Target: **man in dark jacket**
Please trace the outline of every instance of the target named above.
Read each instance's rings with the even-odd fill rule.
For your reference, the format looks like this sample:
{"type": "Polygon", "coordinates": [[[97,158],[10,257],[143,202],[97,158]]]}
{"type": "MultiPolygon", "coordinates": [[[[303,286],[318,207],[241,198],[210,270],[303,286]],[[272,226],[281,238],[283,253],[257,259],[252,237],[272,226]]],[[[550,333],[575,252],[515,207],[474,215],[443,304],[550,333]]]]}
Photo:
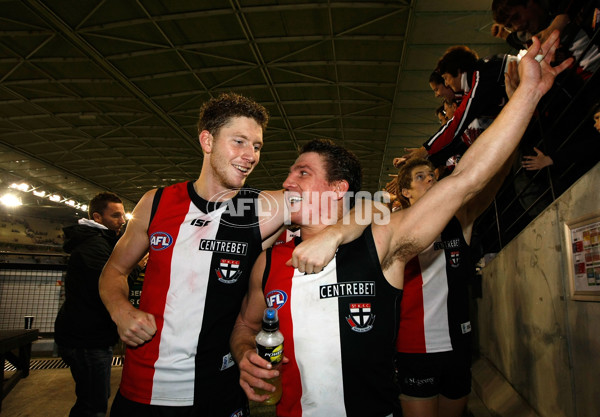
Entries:
{"type": "Polygon", "coordinates": [[[65,282],[65,301],[58,314],[55,324],[55,338],[59,352],[65,363],[69,366],[76,385],[77,400],[70,412],[70,417],[105,416],[110,392],[110,376],[113,352],[113,347],[118,340],[117,329],[99,297],[98,280],[103,268],[111,253],[124,223],[124,207],[119,197],[112,193],[105,192],[97,194],[90,202],[88,211],[90,219],[80,219],[78,224],[64,228],[65,239],[64,250],[70,254],[65,282]]]}

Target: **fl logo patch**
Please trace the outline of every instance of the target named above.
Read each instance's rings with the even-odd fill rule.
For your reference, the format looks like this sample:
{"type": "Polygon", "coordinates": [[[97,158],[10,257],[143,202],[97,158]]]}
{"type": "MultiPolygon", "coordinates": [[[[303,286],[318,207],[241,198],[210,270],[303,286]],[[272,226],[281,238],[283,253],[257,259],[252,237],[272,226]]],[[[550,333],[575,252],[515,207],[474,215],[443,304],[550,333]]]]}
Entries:
{"type": "Polygon", "coordinates": [[[362,333],[367,332],[372,329],[375,318],[371,311],[371,303],[351,303],[349,306],[350,314],[346,319],[352,330],[356,332],[362,333]]]}
{"type": "Polygon", "coordinates": [[[159,251],[166,249],[173,243],[173,239],[169,233],[159,231],[154,233],[150,237],[150,247],[152,250],[159,251]]]}
{"type": "Polygon", "coordinates": [[[283,291],[279,290],[273,290],[266,294],[265,299],[268,307],[274,308],[278,310],[285,304],[288,298],[287,294],[283,291]]]}

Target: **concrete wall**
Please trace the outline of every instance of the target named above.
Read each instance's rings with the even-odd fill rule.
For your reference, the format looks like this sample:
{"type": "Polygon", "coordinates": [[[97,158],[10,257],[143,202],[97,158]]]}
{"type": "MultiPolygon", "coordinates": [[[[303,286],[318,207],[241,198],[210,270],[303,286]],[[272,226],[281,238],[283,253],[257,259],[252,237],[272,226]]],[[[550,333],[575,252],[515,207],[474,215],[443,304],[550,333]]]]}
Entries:
{"type": "MultiPolygon", "coordinates": [[[[511,242],[483,270],[483,296],[478,305],[479,344],[483,360],[476,365],[495,369],[514,390],[509,396],[521,396],[520,401],[529,405],[531,411],[542,417],[600,417],[600,302],[571,300],[564,223],[593,213],[600,214],[600,164],[598,164],[533,221],[524,231],[511,242]]],[[[495,415],[511,417],[519,414],[504,412],[490,400],[487,406],[495,415]]],[[[474,373],[474,389],[480,385],[486,391],[486,381],[477,381],[474,373]]],[[[495,395],[487,391],[481,398],[495,395]]]]}

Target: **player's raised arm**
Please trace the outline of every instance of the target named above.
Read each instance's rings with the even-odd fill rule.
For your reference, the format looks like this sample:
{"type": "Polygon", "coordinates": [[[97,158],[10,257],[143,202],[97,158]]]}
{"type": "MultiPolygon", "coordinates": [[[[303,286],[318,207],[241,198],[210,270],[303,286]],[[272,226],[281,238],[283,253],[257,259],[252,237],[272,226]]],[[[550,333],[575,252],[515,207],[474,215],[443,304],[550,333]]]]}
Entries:
{"type": "Polygon", "coordinates": [[[413,207],[391,214],[391,228],[378,228],[376,238],[382,262],[391,256],[401,256],[407,260],[423,250],[435,239],[459,208],[480,192],[497,173],[516,148],[540,99],[551,87],[556,76],[572,63],[572,58],[553,68],[550,64],[558,44],[559,33],[555,31],[542,46],[537,39],[533,37],[533,43],[519,64],[520,84],[512,97],[494,121],[471,146],[461,159],[453,173],[430,190],[413,207]],[[536,55],[542,55],[544,59],[536,60],[536,55]]]}

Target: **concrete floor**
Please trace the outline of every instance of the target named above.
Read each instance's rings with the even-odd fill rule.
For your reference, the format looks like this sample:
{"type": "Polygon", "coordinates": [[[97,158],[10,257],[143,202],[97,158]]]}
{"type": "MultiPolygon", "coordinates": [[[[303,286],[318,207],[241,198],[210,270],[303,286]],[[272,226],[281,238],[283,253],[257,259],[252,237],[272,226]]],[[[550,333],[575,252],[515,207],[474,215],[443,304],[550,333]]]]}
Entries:
{"type": "MultiPolygon", "coordinates": [[[[68,368],[60,368],[58,369],[32,369],[28,377],[20,380],[17,384],[2,402],[1,417],[67,417],[70,409],[75,402],[74,383],[68,368]]],[[[470,417],[491,417],[489,410],[485,407],[476,393],[477,389],[481,384],[475,377],[474,380],[474,389],[469,398],[468,408],[464,415],[470,417]]],[[[274,407],[251,403],[251,411],[252,417],[276,417],[274,407]]],[[[111,377],[111,404],[120,382],[122,370],[122,366],[113,366],[111,377]]],[[[489,392],[503,391],[491,387],[487,387],[489,392]]],[[[14,372],[5,371],[5,378],[10,377],[14,372]]],[[[474,371],[478,370],[476,361],[474,371]]],[[[474,372],[474,377],[478,375],[478,372],[474,372]]]]}
{"type": "MultiPolygon", "coordinates": [[[[74,383],[68,368],[54,369],[32,370],[27,378],[21,379],[3,401],[1,413],[1,417],[67,417],[70,409],[75,402],[74,383]]],[[[274,407],[269,407],[251,404],[251,412],[253,417],[275,417],[274,407]]],[[[116,366],[112,368],[111,381],[111,404],[117,390],[121,377],[122,367],[116,366]]],[[[5,372],[5,378],[10,376],[12,372],[5,372]]]]}
{"type": "MultiPolygon", "coordinates": [[[[20,380],[3,401],[1,413],[2,417],[63,417],[68,416],[69,412],[75,401],[74,382],[68,368],[58,369],[31,370],[28,377],[20,380]]],[[[110,401],[114,398],[121,376],[122,367],[113,367],[111,377],[112,394],[110,401]]],[[[10,376],[10,372],[6,372],[5,377],[10,376]]]]}

